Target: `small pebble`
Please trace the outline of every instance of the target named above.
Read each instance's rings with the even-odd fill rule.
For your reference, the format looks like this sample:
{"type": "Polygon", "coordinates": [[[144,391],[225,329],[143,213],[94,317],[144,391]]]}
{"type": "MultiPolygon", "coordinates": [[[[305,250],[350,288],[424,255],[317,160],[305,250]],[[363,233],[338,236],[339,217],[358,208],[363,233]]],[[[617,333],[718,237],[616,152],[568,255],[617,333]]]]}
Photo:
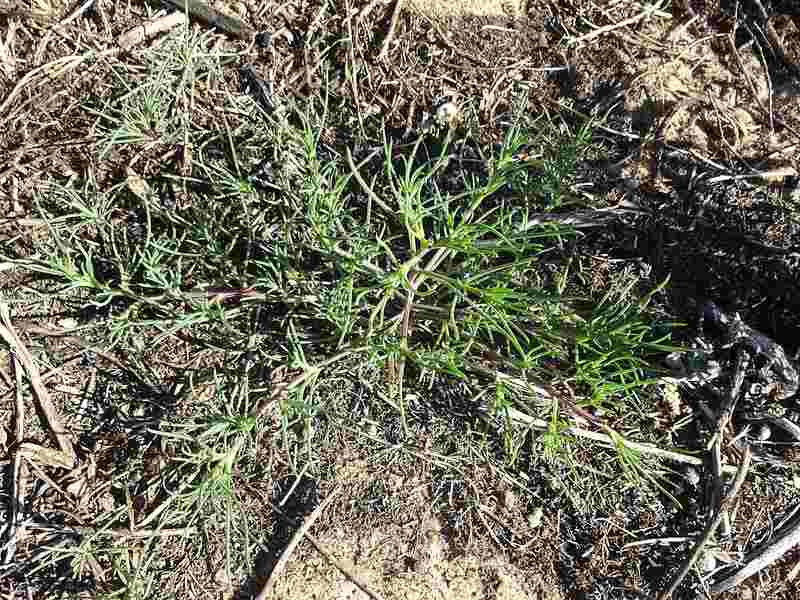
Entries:
{"type": "Polygon", "coordinates": [[[506,489],[502,495],[502,500],[503,504],[506,509],[512,510],[516,507],[518,503],[518,499],[515,493],[511,489],[506,489]]]}
{"type": "Polygon", "coordinates": [[[710,572],[716,569],[717,564],[717,560],[713,554],[709,552],[705,554],[701,566],[703,572],[706,573],[710,572]]]}
{"type": "Polygon", "coordinates": [[[676,352],[668,354],[665,358],[665,364],[671,369],[682,372],[684,369],[682,354],[676,352]]]}
{"type": "Polygon", "coordinates": [[[688,483],[693,487],[698,485],[700,481],[700,476],[697,470],[692,467],[687,467],[685,471],[685,477],[688,483]]]}
{"type": "Polygon", "coordinates": [[[538,507],[529,514],[527,518],[529,527],[533,529],[538,528],[542,521],[543,515],[543,509],[540,507],[538,507]]]}
{"type": "Polygon", "coordinates": [[[435,117],[437,122],[441,125],[448,125],[452,127],[460,120],[460,111],[457,105],[452,102],[447,102],[437,108],[435,117]]]}
{"type": "Polygon", "coordinates": [[[764,441],[768,440],[771,436],[771,431],[770,427],[765,424],[761,424],[756,430],[755,435],[756,439],[761,440],[759,441],[764,441]]]}
{"type": "Polygon", "coordinates": [[[58,323],[59,327],[63,329],[73,329],[78,327],[78,322],[76,319],[67,317],[69,318],[64,318],[59,320],[58,323]]]}

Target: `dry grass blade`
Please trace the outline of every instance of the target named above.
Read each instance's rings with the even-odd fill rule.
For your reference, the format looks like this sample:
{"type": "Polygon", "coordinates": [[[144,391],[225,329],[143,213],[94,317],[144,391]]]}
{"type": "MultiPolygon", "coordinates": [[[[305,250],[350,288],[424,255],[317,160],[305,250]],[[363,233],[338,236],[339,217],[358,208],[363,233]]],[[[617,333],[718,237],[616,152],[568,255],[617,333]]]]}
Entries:
{"type": "MultiPolygon", "coordinates": [[[[19,449],[14,455],[12,470],[12,490],[10,520],[8,530],[8,539],[6,545],[7,550],[2,564],[8,564],[14,560],[17,540],[24,535],[22,526],[20,525],[21,519],[20,511],[24,503],[25,492],[27,481],[27,466],[19,449]]],[[[15,435],[16,443],[20,444],[24,437],[24,404],[22,394],[22,372],[19,366],[19,359],[14,359],[14,368],[16,379],[15,424],[15,435]]]]}
{"type": "Polygon", "coordinates": [[[117,540],[134,539],[144,539],[174,537],[187,537],[197,535],[198,531],[195,527],[157,529],[149,530],[140,530],[132,531],[124,529],[101,529],[92,527],[67,525],[60,527],[51,527],[35,524],[29,527],[40,531],[55,531],[67,533],[76,533],[88,536],[106,536],[111,537],[117,540]]]}
{"type": "MultiPolygon", "coordinates": [[[[381,595],[369,589],[365,583],[345,564],[330,554],[315,536],[308,532],[305,532],[305,537],[318,552],[332,565],[338,570],[372,600],[384,600],[381,595]]],[[[286,523],[292,526],[296,526],[296,523],[283,512],[280,507],[270,503],[272,508],[281,519],[286,523]]],[[[300,481],[301,475],[286,494],[280,505],[281,507],[291,495],[296,485],[300,481]]]]}
{"type": "Polygon", "coordinates": [[[60,58],[33,69],[20,79],[0,106],[0,116],[2,116],[6,110],[20,92],[24,89],[26,85],[40,77],[44,78],[49,73],[60,67],[57,76],[77,67],[91,55],[88,53],[84,55],[73,55],[60,58]]]}
{"type": "Polygon", "coordinates": [[[22,364],[29,378],[47,424],[61,451],[72,465],[75,461],[76,457],[70,437],[65,431],[62,426],[56,410],[51,400],[47,389],[43,386],[39,370],[32,357],[12,326],[9,311],[7,304],[0,302],[0,335],[22,364]]]}
{"type": "Polygon", "coordinates": [[[78,6],[75,10],[62,20],[57,25],[62,27],[70,23],[78,18],[82,15],[94,4],[96,0],[84,0],[84,2],[78,6]]]}
{"type": "Polygon", "coordinates": [[[293,536],[281,555],[269,577],[263,587],[254,600],[265,600],[273,583],[284,569],[290,557],[303,537],[325,510],[341,491],[341,487],[336,487],[305,520],[302,525],[293,536]]]}
{"type": "Polygon", "coordinates": [[[391,43],[395,36],[395,33],[401,12],[404,4],[404,0],[396,0],[395,5],[390,22],[389,28],[377,58],[381,60],[385,59],[390,47],[391,43]]]}

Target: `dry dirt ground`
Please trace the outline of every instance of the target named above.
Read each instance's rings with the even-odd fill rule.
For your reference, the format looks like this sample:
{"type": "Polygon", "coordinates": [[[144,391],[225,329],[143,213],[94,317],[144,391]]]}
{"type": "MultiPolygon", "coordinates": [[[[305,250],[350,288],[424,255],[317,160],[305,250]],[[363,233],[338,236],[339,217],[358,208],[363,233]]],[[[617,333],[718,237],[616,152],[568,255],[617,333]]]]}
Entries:
{"type": "MultiPolygon", "coordinates": [[[[395,3],[369,0],[259,2],[245,0],[218,5],[259,31],[276,33],[268,50],[219,34],[213,42],[233,56],[222,72],[230,89],[238,89],[238,67],[246,62],[272,84],[274,97],[299,98],[327,92],[357,113],[384,118],[389,134],[400,140],[426,127],[438,107],[449,101],[458,106],[458,126],[469,127],[486,143],[497,142],[515,110],[562,119],[567,128],[594,117],[612,154],[588,176],[595,188],[620,201],[627,193],[650,211],[632,224],[597,235],[597,278],[616,260],[638,257],[656,282],[672,276],[666,299],[674,316],[690,319],[700,297],[718,301],[794,353],[800,346],[800,197],[797,189],[800,154],[800,11],[792,0],[764,2],[765,20],[756,1],[690,0],[663,2],[650,11],[644,3],[615,0],[407,1],[386,44],[395,3]]],[[[685,517],[661,503],[661,514],[632,491],[613,508],[607,498],[584,498],[583,513],[569,497],[570,473],[503,468],[496,439],[475,450],[471,425],[421,407],[413,420],[415,445],[396,443],[396,417],[369,413],[362,400],[381,380],[377,374],[360,373],[364,385],[344,377],[331,383],[342,414],[357,415],[349,422],[334,419],[316,435],[320,448],[306,477],[262,447],[243,469],[262,470],[269,478],[236,493],[253,531],[265,532],[251,562],[229,570],[226,541],[212,537],[167,545],[159,554],[161,577],[148,598],[249,598],[262,586],[300,522],[330,493],[338,495],[311,530],[320,545],[379,597],[389,599],[539,599],[652,597],[666,573],[683,559],[689,547],[625,546],[640,538],[695,535],[703,525],[702,514],[685,517]],[[285,520],[272,508],[286,497],[285,520]]],[[[145,5],[102,0],[69,19],[80,4],[46,0],[20,3],[0,1],[0,238],[4,255],[26,256],[49,234],[34,212],[32,190],[43,181],[90,172],[100,184],[118,182],[133,161],[144,176],[179,158],[166,147],[137,157],[120,152],[99,161],[93,137],[94,113],[111,89],[110,61],[80,61],[85,53],[113,48],[117,38],[146,18],[145,5]]],[[[48,382],[65,415],[79,403],[85,381],[113,396],[126,385],[109,365],[86,359],[68,339],[37,336],[36,327],[63,327],[75,307],[57,301],[36,306],[20,305],[13,317],[45,362],[62,369],[48,382]]],[[[267,598],[331,600],[369,598],[306,540],[293,553],[267,598]]],[[[776,513],[796,502],[790,478],[783,473],[778,484],[767,473],[746,486],[735,518],[743,522],[729,548],[746,548],[767,537],[776,513]]],[[[0,583],[2,597],[95,597],[106,583],[102,565],[82,578],[43,580],[18,574],[0,583]]],[[[722,598],[797,598],[797,550],[722,598]]],[[[7,355],[2,353],[5,376],[0,383],[0,449],[10,465],[14,396],[7,355]]],[[[180,346],[147,349],[143,355],[167,381],[180,365],[204,359],[180,346]]],[[[100,473],[134,447],[123,430],[91,442],[100,473]]],[[[0,271],[0,287],[8,302],[24,295],[23,278],[0,271]]],[[[67,488],[79,522],[90,525],[92,507],[76,501],[80,488],[67,488]]],[[[130,554],[146,552],[131,541],[130,554]]],[[[687,493],[690,505],[703,495],[687,493]]],[[[330,140],[348,134],[331,130],[330,140]]]]}

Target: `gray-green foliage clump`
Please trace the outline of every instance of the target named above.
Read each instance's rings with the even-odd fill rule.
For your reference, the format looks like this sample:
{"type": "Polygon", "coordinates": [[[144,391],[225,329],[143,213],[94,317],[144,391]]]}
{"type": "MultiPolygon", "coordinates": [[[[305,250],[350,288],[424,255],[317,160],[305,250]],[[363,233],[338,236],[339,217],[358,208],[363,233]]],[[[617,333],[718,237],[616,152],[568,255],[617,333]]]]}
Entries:
{"type": "MultiPolygon", "coordinates": [[[[151,334],[156,343],[180,332],[222,347],[246,349],[266,343],[286,354],[288,366],[301,372],[289,387],[283,406],[287,418],[309,419],[315,412],[307,393],[329,364],[355,353],[386,369],[396,394],[394,404],[403,412],[403,386],[412,378],[440,372],[459,379],[476,378],[496,396],[495,410],[512,405],[558,420],[559,407],[534,393],[541,383],[565,385],[588,405],[620,400],[648,383],[649,357],[667,349],[670,332],[647,315],[648,298],[636,298],[632,278],[597,299],[574,282],[578,270],[567,249],[580,242],[574,229],[536,216],[580,201],[572,185],[578,163],[592,145],[589,125],[574,135],[527,134],[520,128],[511,129],[501,144],[470,163],[459,164],[452,130],[439,139],[429,134],[399,148],[387,140],[355,161],[348,147],[326,145],[328,105],[264,115],[245,98],[230,95],[225,100],[230,111],[250,111],[258,126],[245,119],[210,136],[186,122],[182,138],[197,145],[188,175],[152,178],[129,171],[126,180],[103,191],[89,179],[81,191],[56,183],[40,193],[38,205],[56,241],[53,250],[18,263],[62,283],[62,290],[80,289],[87,303],[107,310],[104,323],[112,343],[142,348],[151,334]],[[277,315],[254,336],[254,316],[277,315]],[[516,382],[507,394],[498,383],[505,376],[516,382]],[[542,257],[557,257],[545,269],[542,257]],[[254,176],[255,164],[268,173],[254,176]]],[[[114,144],[143,144],[143,140],[114,137],[114,144]]]]}

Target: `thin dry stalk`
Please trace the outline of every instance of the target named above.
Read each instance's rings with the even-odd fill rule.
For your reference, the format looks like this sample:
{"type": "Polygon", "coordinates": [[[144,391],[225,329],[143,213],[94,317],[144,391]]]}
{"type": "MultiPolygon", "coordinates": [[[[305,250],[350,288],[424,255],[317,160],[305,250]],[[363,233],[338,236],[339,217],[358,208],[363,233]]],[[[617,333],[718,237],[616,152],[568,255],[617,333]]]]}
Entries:
{"type": "Polygon", "coordinates": [[[709,185],[726,181],[733,181],[759,178],[768,181],[782,180],[791,177],[797,177],[798,173],[794,168],[790,166],[767,171],[762,171],[749,174],[735,175],[724,175],[708,179],[707,182],[709,185]]]}
{"type": "Polygon", "coordinates": [[[127,529],[100,529],[91,527],[67,525],[60,527],[56,527],[34,524],[28,528],[42,531],[68,533],[76,533],[81,535],[97,537],[102,536],[108,536],[117,539],[146,539],[170,537],[187,537],[197,535],[198,531],[196,527],[188,527],[182,528],[142,530],[131,531],[127,529]]]}
{"type": "Polygon", "coordinates": [[[75,68],[87,59],[92,53],[88,53],[83,55],[72,55],[59,58],[39,67],[33,69],[20,79],[0,106],[0,117],[3,117],[6,110],[25,87],[32,82],[46,79],[50,75],[56,76],[61,75],[70,70],[75,68]],[[54,71],[60,69],[57,73],[54,71]]]}
{"type": "Polygon", "coordinates": [[[362,112],[361,110],[360,95],[358,87],[356,70],[357,66],[355,58],[355,44],[356,42],[352,26],[352,20],[350,4],[349,0],[346,0],[346,22],[349,40],[348,47],[348,54],[351,66],[350,71],[351,71],[350,82],[358,120],[362,131],[364,129],[362,112]]]}
{"type": "MultiPolygon", "coordinates": [[[[44,382],[61,373],[61,372],[66,365],[80,358],[85,353],[82,352],[69,356],[58,366],[48,370],[41,374],[41,381],[44,382]]],[[[11,390],[0,394],[0,401],[4,400],[8,396],[13,392],[13,387],[11,390]]]]}
{"type": "Polygon", "coordinates": [[[95,2],[97,0],[85,0],[82,4],[77,7],[73,12],[59,22],[57,26],[62,27],[76,19],[86,12],[95,2]]]}
{"type": "Polygon", "coordinates": [[[665,15],[656,7],[648,7],[641,13],[635,16],[625,20],[598,28],[591,32],[572,41],[572,44],[575,45],[589,41],[595,38],[618,29],[623,28],[636,23],[648,17],[656,15],[665,15]]]}
{"type": "MultiPolygon", "coordinates": [[[[381,595],[370,590],[362,580],[357,576],[353,572],[348,566],[331,555],[319,541],[318,539],[309,532],[305,532],[305,537],[323,557],[372,600],[383,600],[381,595]]],[[[292,526],[296,526],[296,523],[285,514],[279,507],[269,502],[271,507],[282,521],[292,526]]],[[[253,490],[260,498],[265,505],[268,503],[258,491],[253,490]]],[[[285,496],[281,506],[291,494],[291,490],[285,496]]],[[[302,475],[295,480],[299,483],[302,475]]]]}
{"type": "Polygon", "coordinates": [[[666,590],[659,596],[659,600],[668,600],[689,572],[691,568],[701,555],[704,548],[719,525],[726,511],[727,506],[732,503],[739,491],[746,477],[752,457],[752,451],[749,445],[745,449],[741,462],[730,490],[726,495],[714,517],[707,525],[703,533],[696,543],[692,552],[679,571],[672,579],[666,590]]]}
{"type": "MultiPolygon", "coordinates": [[[[314,35],[319,27],[323,16],[328,4],[328,0],[324,1],[308,29],[306,36],[306,41],[304,49],[304,63],[306,79],[306,84],[310,93],[314,88],[314,84],[312,74],[319,68],[320,62],[318,61],[312,69],[311,62],[311,42],[314,35]]],[[[349,13],[348,15],[348,25],[349,23],[349,13]]]]}
{"type": "Polygon", "coordinates": [[[766,34],[769,41],[776,56],[786,64],[789,69],[797,74],[797,67],[790,61],[786,59],[787,55],[780,37],[770,21],[768,13],[760,0],[752,0],[753,4],[758,8],[759,14],[766,30],[766,34]]]}
{"type": "MultiPolygon", "coordinates": [[[[634,442],[619,435],[619,443],[631,450],[666,460],[697,466],[704,466],[704,460],[700,457],[690,455],[663,449],[652,445],[634,442]]],[[[470,369],[486,376],[492,376],[505,381],[510,385],[519,387],[544,402],[552,402],[556,395],[544,385],[538,385],[534,382],[520,380],[504,374],[490,370],[474,364],[469,364],[470,369]]],[[[529,415],[512,407],[504,409],[507,417],[512,421],[540,431],[546,431],[549,426],[547,421],[529,415]]],[[[608,434],[595,431],[590,431],[573,426],[564,430],[564,434],[583,438],[598,442],[613,449],[616,445],[615,440],[608,434]]],[[[480,396],[474,400],[478,406],[488,415],[488,409],[479,403],[480,396]]],[[[731,466],[723,466],[723,472],[729,472],[736,471],[731,466]]],[[[574,413],[574,407],[567,407],[566,412],[574,413]]]]}
{"type": "Polygon", "coordinates": [[[281,555],[265,584],[254,600],[265,600],[274,582],[284,569],[290,557],[304,536],[322,514],[327,507],[335,498],[341,490],[341,486],[337,486],[305,520],[301,526],[293,536],[281,555]]]}
{"type": "Polygon", "coordinates": [[[373,600],[383,600],[382,596],[377,593],[370,590],[363,581],[353,573],[351,569],[342,562],[333,557],[319,542],[315,537],[306,532],[305,537],[320,554],[354,584],[365,594],[373,600]]]}
{"type": "MultiPolygon", "coordinates": [[[[395,36],[395,33],[401,12],[404,4],[404,0],[396,0],[389,27],[387,34],[382,44],[381,50],[378,55],[378,60],[382,60],[386,58],[391,44],[395,36]]],[[[349,21],[349,14],[348,16],[348,23],[349,21]]]]}
{"type": "MultiPolygon", "coordinates": [[[[21,454],[18,450],[14,455],[12,470],[12,479],[11,486],[12,490],[10,520],[8,531],[8,537],[6,545],[7,550],[3,563],[8,564],[14,560],[17,540],[24,536],[21,514],[24,505],[25,491],[27,484],[27,467],[21,454]]],[[[16,381],[15,420],[15,440],[18,446],[24,438],[24,404],[22,392],[22,370],[17,359],[12,356],[16,381]]]]}
{"type": "Polygon", "coordinates": [[[74,464],[76,457],[70,437],[62,427],[56,410],[51,400],[47,389],[43,386],[38,368],[29,352],[15,331],[11,323],[9,309],[7,304],[0,302],[0,335],[20,361],[25,369],[39,403],[40,408],[45,420],[61,451],[70,462],[74,464]]]}
{"type": "MultiPolygon", "coordinates": [[[[20,79],[0,106],[0,116],[10,120],[11,115],[4,115],[5,111],[9,108],[16,97],[29,85],[35,85],[44,80],[54,77],[58,77],[76,68],[91,58],[113,56],[161,32],[172,28],[181,23],[186,21],[186,16],[182,12],[183,17],[171,15],[137,27],[122,35],[119,40],[119,47],[110,49],[100,52],[91,51],[78,55],[72,55],[59,58],[33,69],[20,79]]],[[[245,29],[238,29],[243,39],[249,39],[252,31],[244,25],[245,29]]],[[[220,28],[225,29],[220,23],[213,23],[220,28]]],[[[227,20],[222,25],[228,25],[227,20]]]]}
{"type": "MultiPolygon", "coordinates": [[[[444,44],[454,52],[455,54],[474,62],[485,67],[489,67],[493,69],[498,68],[493,66],[487,61],[482,58],[464,50],[453,43],[449,39],[436,22],[436,21],[429,17],[423,13],[420,13],[423,18],[432,26],[439,36],[444,44]]],[[[510,67],[502,67],[502,69],[506,69],[510,67]]]]}

